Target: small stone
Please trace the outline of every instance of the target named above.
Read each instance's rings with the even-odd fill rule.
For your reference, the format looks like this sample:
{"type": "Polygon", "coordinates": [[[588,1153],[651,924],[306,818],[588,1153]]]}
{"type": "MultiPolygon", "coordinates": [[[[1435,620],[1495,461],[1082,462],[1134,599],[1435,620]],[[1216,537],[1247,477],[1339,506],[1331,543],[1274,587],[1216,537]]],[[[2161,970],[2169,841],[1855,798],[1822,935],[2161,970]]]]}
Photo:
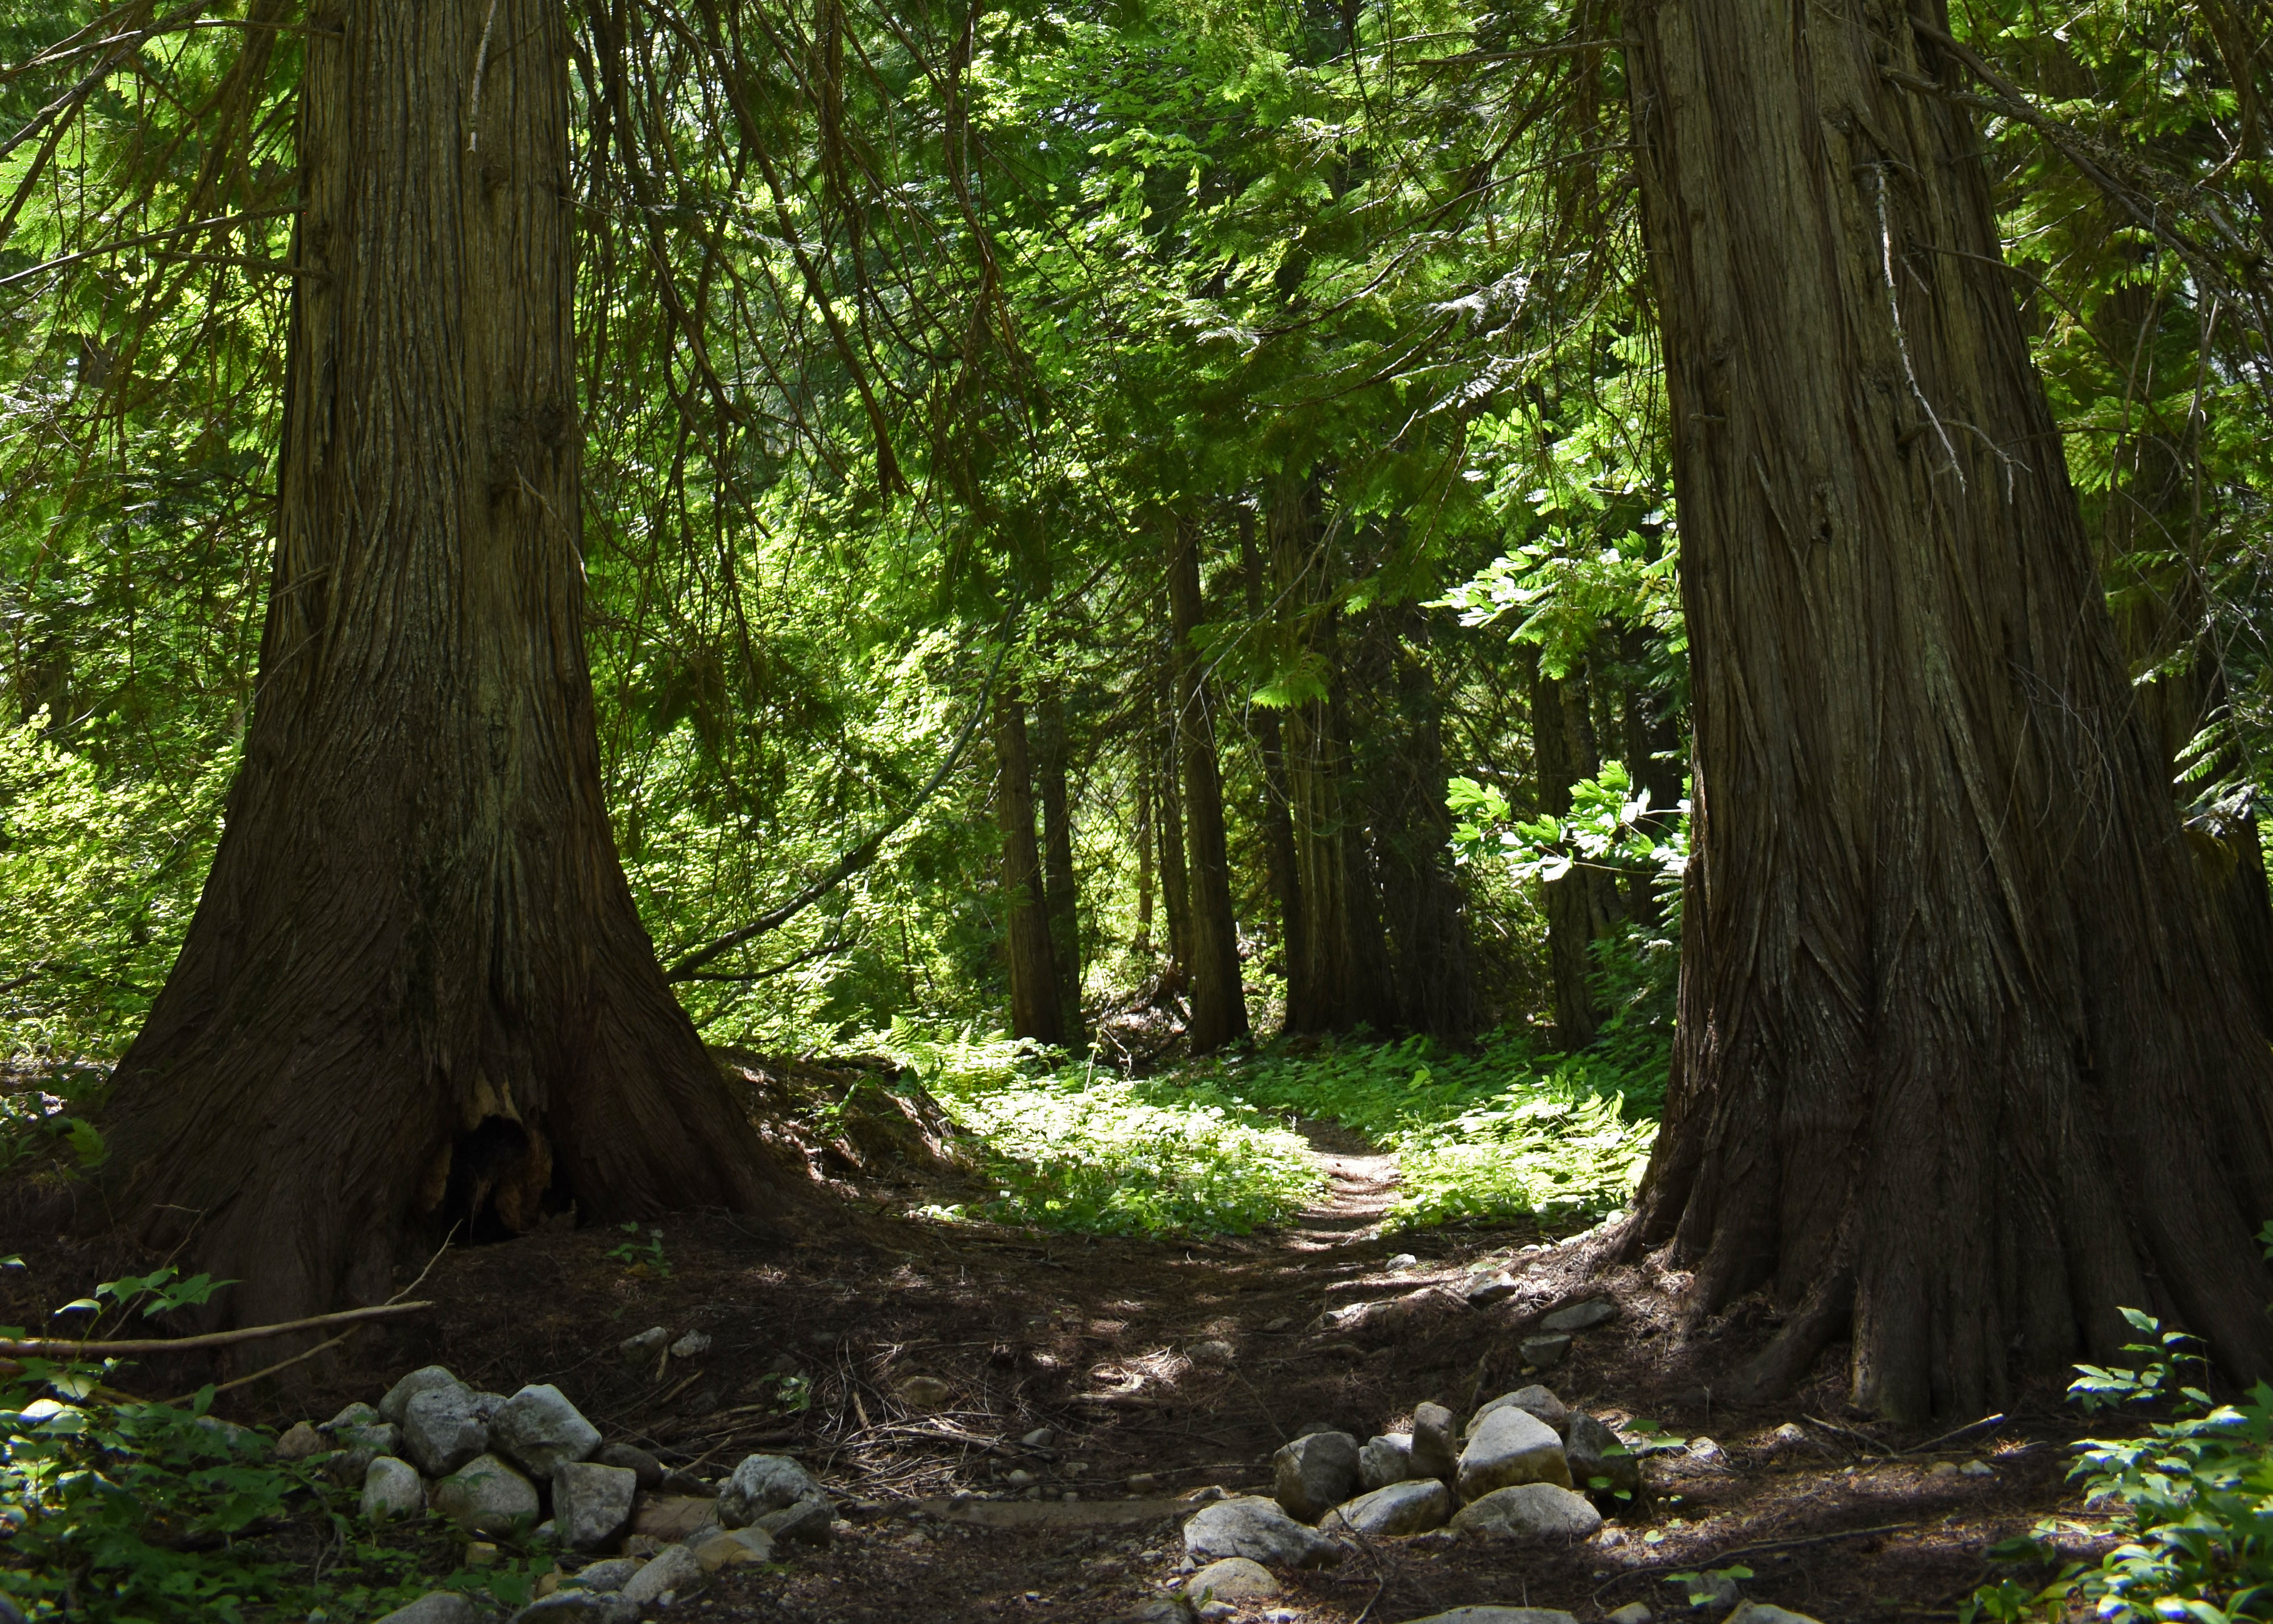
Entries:
{"type": "Polygon", "coordinates": [[[563,1465],[589,1460],[601,1443],[601,1433],[555,1386],[529,1384],[499,1406],[489,1421],[491,1446],[539,1478],[551,1478],[563,1465]]]}
{"type": "Polygon", "coordinates": [[[303,1420],[294,1425],[277,1440],[274,1452],[276,1458],[282,1461],[298,1461],[326,1451],[331,1445],[308,1421],[303,1420]]]}
{"type": "Polygon", "coordinates": [[[1299,1425],[1290,1435],[1290,1440],[1297,1440],[1316,1434],[1341,1431],[1329,1421],[1312,1419],[1299,1425]]]}
{"type": "Polygon", "coordinates": [[[1507,1605],[1469,1605],[1456,1608],[1414,1621],[1411,1624],[1579,1624],[1572,1615],[1561,1610],[1507,1605]]]}
{"type": "Polygon", "coordinates": [[[423,1514],[426,1504],[425,1488],[418,1472],[405,1461],[382,1456],[372,1460],[366,1470],[359,1510],[364,1521],[374,1523],[423,1514]]]}
{"type": "Polygon", "coordinates": [[[1987,1463],[1978,1460],[1966,1462],[1960,1469],[1961,1474],[1970,1477],[1991,1477],[1994,1475],[1993,1468],[1987,1463]]]}
{"type": "Polygon", "coordinates": [[[1617,1314],[1616,1303],[1606,1298],[1597,1298],[1561,1308],[1543,1317],[1539,1323],[1542,1329],[1549,1332],[1575,1332],[1586,1330],[1606,1322],[1617,1314]]]}
{"type": "Polygon", "coordinates": [[[1241,1609],[1232,1602],[1212,1601],[1197,1605],[1193,1610],[1194,1616],[1204,1624],[1227,1624],[1239,1616],[1241,1609]]]}
{"type": "Polygon", "coordinates": [[[1392,1537],[1421,1533],[1444,1525],[1453,1514],[1454,1503],[1451,1490],[1441,1481],[1432,1478],[1395,1483],[1345,1503],[1329,1513],[1321,1522],[1322,1531],[1332,1533],[1347,1531],[1370,1536],[1392,1537]]]}
{"type": "Polygon", "coordinates": [[[1454,1419],[1451,1411],[1442,1404],[1424,1401],[1415,1406],[1411,1442],[1411,1476],[1452,1479],[1457,1471],[1457,1448],[1454,1433],[1454,1419]]]}
{"type": "Polygon", "coordinates": [[[1055,1443],[1057,1435],[1053,1428],[1045,1426],[1037,1428],[1023,1436],[1020,1441],[1024,1448],[1034,1449],[1048,1448],[1055,1443]]]}
{"type": "Polygon", "coordinates": [[[557,1542],[558,1527],[554,1519],[548,1517],[536,1525],[530,1531],[531,1541],[550,1545],[557,1542]]]}
{"type": "Polygon", "coordinates": [[[634,1509],[634,1532],[666,1542],[686,1539],[706,1526],[721,1526],[718,1513],[720,1502],[716,1498],[667,1494],[649,1501],[634,1509]]]}
{"type": "Polygon", "coordinates": [[[497,1456],[484,1453],[434,1485],[432,1507],[471,1533],[509,1533],[535,1524],[539,1511],[537,1490],[530,1481],[497,1456]]]}
{"type": "Polygon", "coordinates": [[[1156,1493],[1159,1486],[1156,1475],[1149,1472],[1141,1472],[1130,1475],[1127,1481],[1127,1490],[1131,1495],[1144,1496],[1156,1493]]]}
{"type": "Polygon", "coordinates": [[[1014,1468],[1005,1475],[1004,1481],[1011,1488],[1024,1488],[1034,1484],[1037,1480],[1034,1473],[1023,1468],[1014,1468]]]}
{"type": "Polygon", "coordinates": [[[1207,1485],[1188,1491],[1177,1497],[1180,1501],[1189,1505],[1201,1506],[1231,1498],[1227,1490],[1219,1485],[1207,1485]]]}
{"type": "Polygon", "coordinates": [[[767,1563],[774,1560],[774,1542],[772,1537],[762,1529],[746,1528],[717,1534],[691,1547],[705,1572],[716,1572],[721,1568],[767,1563]]]}
{"type": "Polygon", "coordinates": [[[591,1457],[596,1463],[633,1471],[641,1490],[651,1490],[662,1484],[666,1474],[663,1464],[651,1454],[627,1443],[610,1442],[602,1446],[591,1457]]]}
{"type": "Polygon", "coordinates": [[[1565,1454],[1574,1486],[1589,1492],[1631,1500],[1640,1493],[1642,1486],[1640,1462],[1610,1428],[1589,1414],[1572,1411],[1564,1428],[1565,1454]]]}
{"type": "Polygon", "coordinates": [[[410,1373],[399,1380],[380,1400],[378,1409],[379,1418],[399,1425],[403,1422],[409,1401],[420,1393],[439,1388],[465,1387],[447,1368],[437,1365],[426,1366],[410,1373]]]}
{"type": "Polygon", "coordinates": [[[595,1592],[611,1593],[621,1590],[643,1564],[640,1560],[627,1557],[616,1557],[589,1564],[562,1582],[569,1588],[580,1588],[595,1592]]]}
{"type": "Polygon", "coordinates": [[[1180,1596],[1144,1602],[1131,1610],[1114,1615],[1108,1624],[1189,1624],[1194,1616],[1193,1611],[1180,1596]]]}
{"type": "Polygon", "coordinates": [[[1359,1484],[1369,1493],[1415,1477],[1413,1439],[1409,1434],[1393,1433],[1369,1438],[1359,1452],[1359,1484]]]}
{"type": "Polygon", "coordinates": [[[1525,1410],[1510,1406],[1486,1415],[1467,1442],[1459,1461],[1458,1486],[1463,1501],[1474,1501],[1496,1488],[1539,1481],[1569,1488],[1572,1478],[1561,1441],[1549,1426],[1525,1410]]]}
{"type": "Polygon", "coordinates": [[[1957,1463],[1946,1460],[1936,1462],[1929,1470],[1928,1475],[1932,1477],[1952,1477],[1959,1474],[1960,1469],[1957,1463]]]}
{"type": "Polygon", "coordinates": [[[691,1329],[670,1345],[670,1352],[674,1358],[691,1359],[701,1356],[711,1348],[714,1340],[709,1334],[697,1329],[691,1329]]]}
{"type": "Polygon", "coordinates": [[[944,1408],[952,1398],[952,1388],[946,1381],[932,1375],[913,1375],[897,1384],[894,1391],[902,1403],[919,1411],[933,1411],[944,1408]]]}
{"type": "Polygon", "coordinates": [[[1778,1426],[1771,1436],[1771,1441],[1780,1448],[1787,1448],[1804,1444],[1807,1441],[1807,1435],[1803,1428],[1796,1424],[1788,1422],[1778,1426]]]}
{"type": "Polygon", "coordinates": [[[777,1541],[784,1540],[824,1545],[831,1541],[836,1517],[831,1503],[817,1493],[759,1515],[754,1525],[777,1541]]]}
{"type": "Polygon", "coordinates": [[[631,1470],[585,1462],[571,1462],[559,1466],[551,1476],[554,1515],[560,1537],[572,1549],[594,1552],[613,1543],[628,1527],[638,1485],[636,1473],[631,1470]]]}
{"type": "Polygon", "coordinates": [[[1530,1413],[1560,1434],[1566,1425],[1571,1412],[1554,1393],[1543,1386],[1534,1384],[1497,1397],[1480,1407],[1470,1418],[1467,1433],[1473,1436],[1487,1417],[1503,1409],[1512,1407],[1530,1413]]]}
{"type": "Polygon", "coordinates": [[[695,1552],[684,1545],[672,1545],[642,1566],[624,1585],[619,1594],[622,1600],[635,1609],[659,1603],[664,1595],[681,1593],[701,1581],[705,1573],[695,1552]]]}
{"type": "Polygon", "coordinates": [[[404,1454],[429,1477],[444,1478],[489,1449],[489,1430],[476,1407],[476,1396],[470,1390],[454,1384],[447,1387],[432,1387],[416,1393],[406,1404],[401,1428],[404,1454]]]}
{"type": "Polygon", "coordinates": [[[716,1504],[717,1521],[727,1529],[750,1525],[764,1513],[821,1495],[820,1486],[801,1464],[785,1456],[754,1455],[745,1458],[722,1486],[716,1504]]]}
{"type": "Polygon", "coordinates": [[[1277,1334],[1285,1332],[1293,1327],[1294,1321],[1292,1316],[1280,1315],[1267,1321],[1261,1328],[1265,1334],[1277,1334]]]}
{"type": "Polygon", "coordinates": [[[1602,1527],[1602,1516],[1585,1497],[1555,1484],[1534,1481],[1495,1490],[1471,1501],[1452,1516],[1451,1525],[1459,1531],[1490,1538],[1590,1538],[1602,1527]]]}
{"type": "Polygon", "coordinates": [[[1294,1520],[1276,1501],[1258,1496],[1240,1496],[1209,1504],[1187,1521],[1182,1532],[1187,1553],[1196,1560],[1205,1561],[1239,1555],[1265,1565],[1303,1568],[1323,1565],[1339,1560],[1341,1549],[1331,1539],[1294,1520]]]}
{"type": "Polygon", "coordinates": [[[583,1590],[562,1588],[528,1605],[509,1616],[508,1624],[630,1624],[634,1615],[616,1597],[583,1590]]]}
{"type": "Polygon", "coordinates": [[[1692,1461],[1707,1465],[1719,1466],[1727,1464],[1725,1454],[1716,1441],[1707,1437],[1699,1437],[1689,1441],[1684,1452],[1692,1461]]]}
{"type": "Polygon", "coordinates": [[[1386,1272],[1401,1272],[1409,1270],[1418,1266],[1419,1261],[1416,1255],[1409,1253],[1403,1253],[1392,1257],[1384,1266],[1386,1272]]]}
{"type": "Polygon", "coordinates": [[[436,1591],[383,1616],[376,1624],[476,1624],[481,1616],[469,1598],[456,1591],[436,1591]]]}
{"type": "Polygon", "coordinates": [[[1746,1601],[1740,1605],[1722,1620],[1722,1624],[1819,1624],[1812,1617],[1755,1601],[1746,1601]]]}
{"type": "Polygon", "coordinates": [[[358,1429],[382,1425],[383,1418],[374,1407],[358,1401],[347,1405],[330,1420],[320,1425],[317,1431],[335,1435],[343,1431],[358,1429]]]}
{"type": "Polygon", "coordinates": [[[1358,1482],[1358,1441],[1350,1434],[1340,1432],[1320,1432],[1299,1437],[1279,1449],[1273,1456],[1273,1494],[1287,1514],[1302,1522],[1312,1523],[1347,1498],[1358,1482]]]}
{"type": "Polygon", "coordinates": [[[1549,1369],[1559,1365],[1568,1354],[1573,1339],[1565,1332],[1527,1336],[1519,1343],[1519,1355],[1526,1366],[1540,1369],[1549,1369]]]}
{"type": "Polygon", "coordinates": [[[1486,1307],[1515,1295],[1519,1290],[1519,1283],[1507,1272],[1479,1276],[1462,1288],[1461,1296],[1469,1306],[1480,1308],[1486,1307]]]}
{"type": "Polygon", "coordinates": [[[1230,1343],[1219,1339],[1207,1339],[1194,1344],[1189,1350],[1189,1357],[1197,1364],[1212,1366],[1227,1366],[1235,1361],[1236,1351],[1230,1343]]]}
{"type": "Polygon", "coordinates": [[[617,1346],[617,1352],[626,1359],[634,1363],[655,1358],[664,1351],[671,1340],[671,1335],[666,1327],[657,1325],[624,1339],[617,1346]]]}
{"type": "Polygon", "coordinates": [[[499,1549],[494,1542],[476,1540],[469,1543],[463,1553],[462,1565],[467,1568],[484,1568],[495,1566],[499,1559],[499,1549]]]}
{"type": "Polygon", "coordinates": [[[1735,1607],[1742,1599],[1736,1578],[1728,1573],[1707,1570],[1691,1583],[1691,1594],[1695,1594],[1700,1586],[1707,1598],[1702,1603],[1693,1604],[1708,1613],[1719,1613],[1735,1607]]]}
{"type": "Polygon", "coordinates": [[[1605,1624],[1652,1624],[1653,1615],[1649,1608],[1642,1603],[1636,1602],[1628,1604],[1606,1615],[1605,1624]]]}
{"type": "Polygon", "coordinates": [[[1190,1576],[1183,1587],[1185,1598],[1197,1606],[1214,1600],[1244,1603],[1267,1600],[1281,1593],[1281,1586],[1267,1568],[1245,1557],[1230,1557],[1209,1563],[1190,1576]]]}

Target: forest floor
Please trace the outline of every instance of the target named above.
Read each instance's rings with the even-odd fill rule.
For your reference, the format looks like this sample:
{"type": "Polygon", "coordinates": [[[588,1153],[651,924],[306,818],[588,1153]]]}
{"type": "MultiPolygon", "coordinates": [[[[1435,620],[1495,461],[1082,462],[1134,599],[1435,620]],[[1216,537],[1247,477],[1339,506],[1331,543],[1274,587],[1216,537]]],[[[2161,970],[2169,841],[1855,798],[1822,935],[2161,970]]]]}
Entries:
{"type": "MultiPolygon", "coordinates": [[[[372,1329],[290,1390],[257,1386],[223,1398],[221,1412],[276,1430],[378,1395],[408,1369],[439,1362],[479,1388],[557,1383],[604,1431],[707,1478],[754,1451],[794,1454],[842,1501],[851,1531],[780,1567],[724,1571],[692,1612],[704,1620],[1105,1620],[1174,1587],[1193,1491],[1268,1492],[1271,1452],[1314,1419],[1363,1437],[1407,1426],[1415,1403],[1437,1399],[1457,1412],[1534,1380],[1620,1429],[1647,1422],[1689,1442],[1647,1461],[1647,1497],[1593,1539],[1561,1549],[1430,1537],[1373,1542],[1332,1568],[1283,1575],[1285,1593],[1242,1616],[1292,1624],[1398,1624],[1468,1602],[1562,1607],[1587,1621],[1639,1599],[1661,1618],[1694,1617],[1672,1575],[1744,1565],[1743,1592],[1825,1621],[1948,1618],[1991,1571],[1984,1551],[2053,1513],[2086,1523],[2063,1475],[2081,1419],[2048,1390],[1999,1423],[1941,1442],[1841,1415],[1836,1350],[1806,1390],[1768,1409],[1714,1403],[1710,1375],[1759,1340],[1765,1307],[1689,1330],[1677,1313],[1681,1278],[1645,1261],[1604,1268],[1596,1244],[1519,1222],[1379,1233],[1395,1162],[1340,1127],[1303,1127],[1329,1180],[1317,1203],[1279,1229],[1212,1240],[1089,1238],[907,1216],[972,1194],[976,1171],[944,1155],[915,1115],[798,1145],[826,1194],[784,1239],[728,1216],[685,1214],[665,1223],[659,1262],[652,1235],[571,1227],[443,1254],[418,1291],[434,1311],[372,1329]],[[1617,1309],[1551,1371],[1526,1373],[1517,1350],[1521,1333],[1558,1306],[1606,1295],[1617,1309]],[[700,1358],[626,1363],[617,1345],[652,1325],[712,1338],[700,1358]],[[1482,1309],[1460,1295],[1480,1271],[1506,1269],[1519,1290],[1482,1309]],[[913,1375],[944,1382],[945,1401],[909,1402],[913,1375]]],[[[28,1259],[49,1276],[71,1261],[62,1241],[28,1259]]]]}

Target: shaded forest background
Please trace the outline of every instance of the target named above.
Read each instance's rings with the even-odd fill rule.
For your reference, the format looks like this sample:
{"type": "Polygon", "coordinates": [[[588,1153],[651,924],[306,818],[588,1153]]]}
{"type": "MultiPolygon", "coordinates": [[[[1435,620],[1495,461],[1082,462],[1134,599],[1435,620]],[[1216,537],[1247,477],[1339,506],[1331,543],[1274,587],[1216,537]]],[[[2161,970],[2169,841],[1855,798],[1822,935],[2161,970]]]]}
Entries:
{"type": "MultiPolygon", "coordinates": [[[[1595,1055],[1606,1086],[1662,1088],[1677,963],[1687,700],[1667,423],[1613,8],[1468,4],[731,10],[610,1],[575,11],[572,81],[588,642],[616,840],[656,951],[707,1039],[807,1053],[1004,1029],[1136,1065],[1176,1029],[1206,1047],[1242,1030],[1484,1036],[1595,1055]]],[[[290,109],[303,36],[323,19],[255,0],[180,11],[22,4],[0,35],[0,1014],[11,1072],[41,1079],[60,1122],[131,1038],[171,964],[208,866],[252,702],[274,499],[296,185],[290,109]]],[[[2206,872],[2262,886],[2257,796],[2271,732],[2266,339],[2273,258],[2262,19],[2211,4],[1954,7],[1974,71],[1961,87],[1983,131],[2012,272],[2131,660],[2206,872]]]]}

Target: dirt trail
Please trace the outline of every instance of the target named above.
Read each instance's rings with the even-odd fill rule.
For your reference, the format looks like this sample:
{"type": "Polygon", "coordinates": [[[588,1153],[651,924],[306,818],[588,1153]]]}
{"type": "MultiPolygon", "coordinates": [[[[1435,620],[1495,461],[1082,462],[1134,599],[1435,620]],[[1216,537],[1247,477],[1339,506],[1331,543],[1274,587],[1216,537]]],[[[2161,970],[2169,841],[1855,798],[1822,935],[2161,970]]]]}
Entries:
{"type": "Polygon", "coordinates": [[[1297,1253],[1324,1250],[1355,1240],[1378,1239],[1380,1221],[1395,1196],[1398,1180],[1395,1154],[1378,1149],[1361,1136],[1336,1124],[1306,1120],[1296,1125],[1329,1183],[1322,1201],[1297,1215],[1282,1233],[1283,1245],[1297,1253]]]}

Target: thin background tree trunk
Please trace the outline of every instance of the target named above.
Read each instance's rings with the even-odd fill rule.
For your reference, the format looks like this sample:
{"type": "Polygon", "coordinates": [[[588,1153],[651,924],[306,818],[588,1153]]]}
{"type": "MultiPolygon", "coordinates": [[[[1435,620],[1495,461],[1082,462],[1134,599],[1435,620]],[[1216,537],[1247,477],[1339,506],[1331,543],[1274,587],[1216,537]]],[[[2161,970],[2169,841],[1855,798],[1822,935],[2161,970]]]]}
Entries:
{"type": "Polygon", "coordinates": [[[1197,525],[1187,517],[1174,519],[1167,571],[1176,715],[1189,840],[1192,1019],[1189,1037],[1193,1052],[1206,1053],[1249,1035],[1238,950],[1214,725],[1200,654],[1191,640],[1204,620],[1197,525]]]}
{"type": "Polygon", "coordinates": [[[1174,656],[1165,654],[1153,683],[1157,725],[1152,742],[1157,763],[1155,807],[1161,898],[1167,918],[1167,932],[1172,977],[1181,984],[1189,976],[1193,954],[1190,887],[1180,790],[1181,732],[1174,702],[1171,669],[1174,656]]]}
{"type": "MultiPolygon", "coordinates": [[[[2002,259],[1977,133],[1956,102],[1904,86],[1958,74],[1902,7],[1867,0],[1634,0],[1623,27],[1650,258],[1669,365],[1695,730],[1695,819],[1675,1085],[1629,1244],[1670,1239],[1699,1314],[1763,1286],[1789,1317],[1739,1382],[1763,1390],[1797,1380],[1823,1345],[1846,1338],[1855,1402],[1889,1417],[1976,1416],[2006,1403],[2019,1375],[2112,1356],[2131,1336],[2119,1305],[2175,1317],[2238,1375],[2273,1369],[2272,1284],[2251,1236],[2273,1211],[2273,1074],[2222,915],[2203,908],[2156,745],[2142,724],[2002,259]]],[[[1943,5],[1920,0],[1919,20],[1946,31],[1943,5]]]]}
{"type": "Polygon", "coordinates": [[[356,0],[307,36],[297,128],[303,174],[293,306],[274,556],[255,712],[220,848],[178,962],[114,1081],[106,1216],[234,1279],[226,1316],[259,1323],[384,1295],[409,1229],[515,1231],[572,1201],[585,1219],[627,1217],[706,1204],[759,1212],[781,1206],[776,1173],[662,977],[616,858],[602,791],[581,618],[579,412],[572,326],[573,247],[563,16],[543,0],[445,0],[413,7],[356,0]],[[492,34],[476,96],[474,70],[485,26],[492,34]]]}
{"type": "Polygon", "coordinates": [[[1068,784],[1068,747],[1062,693],[1056,682],[1044,684],[1038,702],[1037,778],[1042,811],[1044,896],[1048,918],[1061,1030],[1070,1044],[1079,1044],[1084,1027],[1081,999],[1083,966],[1068,784]]]}
{"type": "MultiPolygon", "coordinates": [[[[1280,715],[1275,707],[1258,706],[1253,713],[1260,760],[1263,796],[1260,814],[1267,883],[1279,909],[1283,965],[1287,984],[1288,1011],[1308,1002],[1307,989],[1300,985],[1304,918],[1291,817],[1280,715]]],[[[1253,515],[1242,510],[1239,528],[1249,615],[1257,625],[1266,624],[1266,565],[1257,547],[1253,515]]]]}
{"type": "Polygon", "coordinates": [[[1064,1041],[1059,1007],[1059,993],[1035,824],[1035,803],[1024,700],[1014,686],[1006,685],[995,700],[995,740],[999,773],[996,798],[997,822],[1001,840],[1001,881],[1006,919],[1006,954],[1009,976],[1011,1035],[1055,1045],[1064,1041]]]}

